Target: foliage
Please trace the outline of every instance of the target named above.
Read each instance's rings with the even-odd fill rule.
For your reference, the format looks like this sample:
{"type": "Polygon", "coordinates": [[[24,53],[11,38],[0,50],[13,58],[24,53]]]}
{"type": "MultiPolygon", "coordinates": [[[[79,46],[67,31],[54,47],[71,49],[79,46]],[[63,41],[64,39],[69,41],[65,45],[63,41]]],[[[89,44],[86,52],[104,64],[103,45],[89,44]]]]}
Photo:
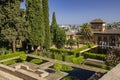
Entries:
{"type": "Polygon", "coordinates": [[[71,56],[65,56],[65,61],[68,62],[73,62],[73,58],[75,58],[75,56],[73,55],[69,55],[71,56]]]}
{"type": "Polygon", "coordinates": [[[54,59],[61,60],[63,60],[63,58],[61,54],[54,54],[54,59]]]}
{"type": "Polygon", "coordinates": [[[74,69],[72,67],[64,64],[62,64],[61,72],[62,71],[72,71],[74,69]]]}
{"type": "Polygon", "coordinates": [[[3,62],[4,65],[9,65],[17,63],[16,62],[16,60],[11,60],[3,62]]]}
{"type": "Polygon", "coordinates": [[[38,64],[38,65],[42,63],[44,61],[40,59],[33,59],[29,62],[36,64],[38,64]]]}
{"type": "Polygon", "coordinates": [[[111,48],[107,50],[107,53],[105,57],[106,64],[109,66],[116,66],[120,61],[120,50],[119,50],[112,48],[111,50],[111,48]]]}
{"type": "Polygon", "coordinates": [[[87,23],[86,23],[82,25],[81,34],[84,35],[85,39],[86,37],[87,43],[89,42],[91,37],[92,37],[93,33],[89,24],[87,23]]]}
{"type": "Polygon", "coordinates": [[[25,54],[20,54],[20,58],[23,62],[24,61],[27,59],[27,55],[25,54]]]}
{"type": "Polygon", "coordinates": [[[74,46],[76,41],[71,38],[67,40],[67,45],[70,45],[72,49],[73,44],[74,46]]]}
{"type": "Polygon", "coordinates": [[[1,0],[0,3],[0,14],[1,20],[0,20],[1,36],[3,41],[9,41],[9,42],[11,45],[13,52],[17,51],[16,50],[16,46],[14,45],[16,45],[15,41],[18,39],[22,41],[26,39],[27,38],[28,28],[26,21],[24,17],[25,16],[24,11],[25,10],[20,9],[20,6],[21,0],[5,0],[7,1],[1,0]]]}
{"type": "Polygon", "coordinates": [[[76,64],[80,64],[84,61],[84,57],[82,56],[80,56],[76,58],[73,58],[73,63],[76,64]]]}
{"type": "Polygon", "coordinates": [[[15,57],[20,56],[22,54],[26,54],[23,52],[14,52],[16,53],[11,53],[1,56],[0,55],[0,60],[2,60],[15,57]]]}
{"type": "Polygon", "coordinates": [[[3,47],[4,48],[0,48],[0,55],[5,55],[7,53],[7,49],[3,47]]]}
{"type": "Polygon", "coordinates": [[[88,52],[84,52],[83,54],[85,58],[90,58],[102,60],[105,60],[105,55],[104,54],[100,54],[88,52]]]}
{"type": "Polygon", "coordinates": [[[42,1],[40,0],[26,0],[26,16],[27,14],[26,18],[29,24],[30,30],[29,38],[30,42],[31,45],[34,46],[43,46],[44,42],[45,35],[44,24],[43,10],[41,6],[42,6],[42,1]]]}
{"type": "Polygon", "coordinates": [[[90,61],[85,61],[85,63],[83,64],[96,67],[109,70],[110,68],[110,67],[104,64],[97,63],[90,61]]]}
{"type": "Polygon", "coordinates": [[[60,63],[55,63],[53,67],[58,73],[61,69],[62,67],[62,64],[60,63]]]}
{"type": "Polygon", "coordinates": [[[51,36],[49,22],[49,11],[48,0],[42,0],[43,13],[44,17],[45,31],[45,40],[44,44],[45,48],[49,49],[48,48],[50,47],[51,43],[51,36]]]}
{"type": "Polygon", "coordinates": [[[58,29],[57,27],[56,32],[54,36],[54,43],[57,48],[63,48],[65,44],[66,40],[66,36],[65,31],[59,28],[58,29]]]}

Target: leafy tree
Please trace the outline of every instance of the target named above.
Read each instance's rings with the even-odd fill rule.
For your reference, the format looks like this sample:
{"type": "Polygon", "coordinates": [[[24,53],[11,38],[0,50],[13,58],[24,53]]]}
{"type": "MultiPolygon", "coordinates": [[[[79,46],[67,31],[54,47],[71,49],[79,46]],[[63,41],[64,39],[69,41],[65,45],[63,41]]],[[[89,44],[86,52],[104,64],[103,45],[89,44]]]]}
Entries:
{"type": "Polygon", "coordinates": [[[29,36],[30,44],[35,47],[38,48],[36,47],[41,46],[42,47],[44,43],[45,37],[44,23],[43,10],[41,6],[42,6],[42,1],[40,0],[26,0],[26,8],[27,20],[31,29],[29,36]]]}
{"type": "Polygon", "coordinates": [[[4,41],[8,41],[11,45],[13,52],[17,51],[16,50],[16,40],[18,39],[23,41],[24,40],[25,40],[27,35],[28,29],[24,16],[24,12],[21,8],[20,10],[20,2],[24,0],[1,0],[0,3],[0,15],[1,19],[0,22],[1,36],[4,41]]]}
{"type": "Polygon", "coordinates": [[[71,49],[74,44],[75,46],[75,40],[74,40],[71,38],[67,40],[67,44],[71,46],[71,49]]]}
{"type": "Polygon", "coordinates": [[[84,35],[85,39],[86,37],[87,42],[87,44],[90,40],[93,34],[90,26],[88,23],[86,23],[82,25],[81,34],[84,35]]]}
{"type": "Polygon", "coordinates": [[[48,0],[42,0],[42,4],[44,16],[44,20],[45,28],[45,40],[44,44],[45,48],[49,48],[51,44],[51,36],[50,32],[49,19],[49,11],[48,0]]]}
{"type": "Polygon", "coordinates": [[[57,48],[63,48],[65,44],[66,40],[66,36],[65,31],[60,29],[59,27],[56,31],[56,35],[55,33],[54,38],[55,36],[54,40],[55,42],[54,43],[57,48]]]}

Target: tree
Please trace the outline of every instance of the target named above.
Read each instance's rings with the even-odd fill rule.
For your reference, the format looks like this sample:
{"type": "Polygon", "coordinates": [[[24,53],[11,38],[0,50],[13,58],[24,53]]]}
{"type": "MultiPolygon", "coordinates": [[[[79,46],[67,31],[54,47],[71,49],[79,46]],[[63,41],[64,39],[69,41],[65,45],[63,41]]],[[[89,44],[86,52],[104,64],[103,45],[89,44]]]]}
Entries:
{"type": "Polygon", "coordinates": [[[36,48],[39,46],[43,47],[42,46],[44,45],[45,36],[44,23],[43,10],[41,6],[42,6],[42,1],[40,0],[26,0],[26,8],[27,20],[31,29],[29,36],[30,44],[36,48]]]}
{"type": "Polygon", "coordinates": [[[0,3],[0,14],[1,20],[0,22],[1,36],[2,37],[4,41],[8,41],[11,45],[13,52],[17,51],[16,50],[16,41],[17,39],[21,40],[25,40],[25,39],[27,35],[28,28],[24,17],[24,13],[22,12],[25,12],[21,9],[20,8],[20,2],[24,0],[1,0],[0,3]]]}
{"type": "Polygon", "coordinates": [[[53,36],[55,36],[54,40],[55,42],[54,43],[57,48],[63,48],[65,44],[66,40],[66,36],[65,31],[60,29],[61,28],[57,28],[56,33],[57,34],[53,36]]]}
{"type": "Polygon", "coordinates": [[[82,25],[81,34],[84,35],[85,39],[86,37],[87,42],[87,44],[90,40],[93,34],[90,26],[88,23],[86,23],[82,25]]]}
{"type": "Polygon", "coordinates": [[[52,43],[56,42],[55,41],[56,29],[57,31],[58,25],[57,24],[55,12],[53,12],[52,18],[51,29],[50,27],[51,33],[51,34],[52,43]]]}
{"type": "Polygon", "coordinates": [[[45,48],[49,48],[51,44],[51,36],[50,32],[49,19],[49,11],[48,0],[42,0],[42,4],[44,16],[44,20],[45,28],[45,40],[44,44],[45,48]]]}
{"type": "Polygon", "coordinates": [[[67,40],[67,44],[71,46],[71,49],[74,44],[75,46],[75,40],[74,40],[71,38],[67,40]]]}

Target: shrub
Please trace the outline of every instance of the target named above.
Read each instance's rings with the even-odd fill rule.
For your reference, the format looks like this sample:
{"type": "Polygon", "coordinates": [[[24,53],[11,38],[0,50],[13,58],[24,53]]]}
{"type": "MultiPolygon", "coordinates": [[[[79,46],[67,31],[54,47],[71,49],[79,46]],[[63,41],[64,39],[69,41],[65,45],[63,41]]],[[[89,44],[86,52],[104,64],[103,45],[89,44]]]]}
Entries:
{"type": "Polygon", "coordinates": [[[68,62],[72,62],[73,61],[73,57],[74,58],[76,57],[73,55],[67,56],[69,55],[65,56],[65,61],[68,62]]]}
{"type": "Polygon", "coordinates": [[[94,43],[90,43],[89,45],[88,43],[89,48],[93,47],[94,45],[94,43]]]}
{"type": "Polygon", "coordinates": [[[74,69],[72,67],[67,65],[63,64],[61,70],[62,71],[72,71],[74,69]]]}
{"type": "Polygon", "coordinates": [[[11,60],[3,62],[4,65],[9,65],[17,63],[16,62],[16,60],[11,60]]]}
{"type": "Polygon", "coordinates": [[[33,59],[29,62],[36,64],[38,64],[38,65],[42,63],[44,61],[40,59],[33,59]]]}
{"type": "Polygon", "coordinates": [[[73,58],[73,63],[76,64],[81,64],[84,60],[83,56],[80,56],[76,58],[73,58]]]}
{"type": "Polygon", "coordinates": [[[85,58],[91,58],[95,59],[104,60],[105,59],[105,55],[103,54],[92,53],[88,52],[84,52],[83,54],[85,58]]]}
{"type": "Polygon", "coordinates": [[[0,55],[0,60],[7,59],[7,58],[11,58],[19,56],[22,54],[26,54],[23,52],[14,52],[16,53],[11,53],[1,56],[0,55]]]}
{"type": "Polygon", "coordinates": [[[61,60],[63,60],[62,55],[58,54],[54,54],[54,59],[61,60]]]}
{"type": "Polygon", "coordinates": [[[109,67],[107,65],[103,64],[95,63],[90,61],[86,61],[85,64],[86,65],[92,66],[104,69],[109,69],[109,67]]]}
{"type": "Polygon", "coordinates": [[[62,66],[63,65],[59,63],[55,63],[53,67],[57,72],[61,70],[62,66]]]}
{"type": "Polygon", "coordinates": [[[20,54],[20,59],[23,61],[25,61],[27,58],[26,54],[20,54]]]}

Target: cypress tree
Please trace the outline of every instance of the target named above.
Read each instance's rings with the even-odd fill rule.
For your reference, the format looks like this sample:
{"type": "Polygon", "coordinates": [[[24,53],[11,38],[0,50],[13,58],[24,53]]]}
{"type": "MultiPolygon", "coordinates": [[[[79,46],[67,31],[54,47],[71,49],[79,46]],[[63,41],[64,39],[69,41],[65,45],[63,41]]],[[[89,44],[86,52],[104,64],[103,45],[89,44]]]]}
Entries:
{"type": "Polygon", "coordinates": [[[39,46],[43,46],[44,42],[45,31],[44,30],[44,24],[43,11],[41,5],[42,7],[42,1],[40,0],[26,0],[26,7],[27,11],[26,9],[27,20],[31,29],[29,36],[30,44],[33,46],[37,46],[35,47],[39,46]]]}
{"type": "Polygon", "coordinates": [[[45,28],[45,40],[44,44],[45,48],[49,48],[51,44],[51,36],[50,32],[49,19],[49,11],[48,0],[42,0],[42,4],[44,16],[44,20],[45,28]]]}

